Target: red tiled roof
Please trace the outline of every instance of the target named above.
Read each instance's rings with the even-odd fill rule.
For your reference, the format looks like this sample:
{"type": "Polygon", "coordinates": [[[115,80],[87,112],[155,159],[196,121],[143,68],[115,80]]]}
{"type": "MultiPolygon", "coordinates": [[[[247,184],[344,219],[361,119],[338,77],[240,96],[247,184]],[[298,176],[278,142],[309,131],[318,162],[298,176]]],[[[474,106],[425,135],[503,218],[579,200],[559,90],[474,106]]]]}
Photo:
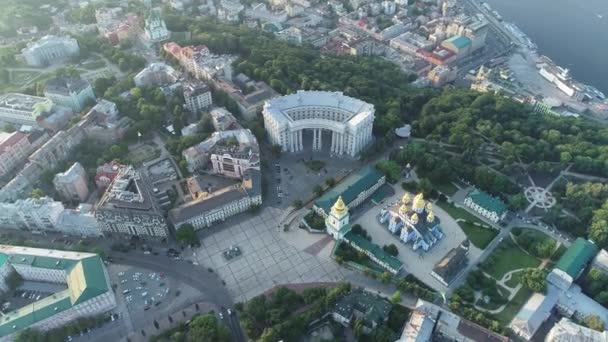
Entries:
{"type": "Polygon", "coordinates": [[[18,132],[14,132],[5,140],[0,143],[0,153],[4,153],[7,148],[12,146],[14,145],[23,139],[27,137],[24,133],[18,132]]]}

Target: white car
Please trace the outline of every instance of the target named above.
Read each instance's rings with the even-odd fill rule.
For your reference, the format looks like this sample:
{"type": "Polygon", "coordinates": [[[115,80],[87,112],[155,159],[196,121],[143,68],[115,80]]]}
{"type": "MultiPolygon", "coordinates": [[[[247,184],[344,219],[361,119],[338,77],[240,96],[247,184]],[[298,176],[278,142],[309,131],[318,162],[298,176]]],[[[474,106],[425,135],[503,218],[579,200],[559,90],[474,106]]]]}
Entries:
{"type": "Polygon", "coordinates": [[[230,315],[232,315],[232,310],[231,309],[227,309],[227,313],[230,315]]]}
{"type": "Polygon", "coordinates": [[[224,317],[222,313],[220,311],[219,315],[220,319],[223,319],[224,317]]]}

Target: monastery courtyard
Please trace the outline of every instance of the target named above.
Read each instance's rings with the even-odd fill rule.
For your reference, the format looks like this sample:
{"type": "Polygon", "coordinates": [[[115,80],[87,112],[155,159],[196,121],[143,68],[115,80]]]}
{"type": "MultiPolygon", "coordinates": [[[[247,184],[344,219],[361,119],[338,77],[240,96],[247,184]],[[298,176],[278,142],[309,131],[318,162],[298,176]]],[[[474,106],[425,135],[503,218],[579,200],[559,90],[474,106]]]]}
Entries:
{"type": "MultiPolygon", "coordinates": [[[[445,236],[440,240],[425,253],[420,247],[417,251],[413,250],[411,243],[405,244],[400,240],[398,235],[392,234],[387,228],[388,224],[384,225],[379,222],[378,217],[382,208],[389,206],[401,200],[405,192],[400,186],[393,186],[395,193],[394,195],[385,199],[381,205],[377,206],[372,206],[363,213],[351,218],[351,224],[359,224],[368,231],[372,238],[372,242],[380,246],[392,244],[396,245],[399,251],[397,258],[403,263],[403,272],[410,273],[428,285],[440,292],[446,293],[449,289],[430,274],[434,266],[438,262],[453,248],[458,247],[466,238],[466,236],[456,221],[448,214],[436,205],[433,206],[433,213],[441,220],[441,229],[445,236]]],[[[469,260],[477,260],[482,251],[471,244],[469,252],[469,260]]],[[[412,199],[415,194],[409,194],[412,199]]]]}

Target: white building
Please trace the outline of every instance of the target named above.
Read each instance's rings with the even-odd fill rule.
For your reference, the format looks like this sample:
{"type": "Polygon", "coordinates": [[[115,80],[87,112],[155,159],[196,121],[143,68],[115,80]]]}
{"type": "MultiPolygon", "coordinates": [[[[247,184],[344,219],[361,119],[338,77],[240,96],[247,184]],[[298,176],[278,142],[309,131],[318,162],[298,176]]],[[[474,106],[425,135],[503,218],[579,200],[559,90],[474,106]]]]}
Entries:
{"type": "Polygon", "coordinates": [[[246,170],[252,168],[259,169],[260,164],[259,155],[259,148],[257,140],[250,130],[246,129],[240,129],[236,130],[214,132],[210,138],[197,145],[183,151],[182,154],[188,165],[188,169],[191,172],[204,168],[211,162],[214,173],[235,178],[241,178],[246,170]]]}
{"type": "Polygon", "coordinates": [[[240,22],[240,14],[244,9],[244,5],[241,4],[239,0],[221,0],[219,6],[217,10],[217,16],[220,20],[228,22],[240,22]]]}
{"type": "Polygon", "coordinates": [[[204,109],[209,108],[212,104],[212,96],[211,92],[209,88],[206,84],[202,83],[188,83],[183,85],[183,93],[186,107],[189,111],[193,113],[197,113],[204,109]]]}
{"type": "Polygon", "coordinates": [[[24,280],[65,284],[67,289],[56,292],[51,295],[4,314],[0,323],[0,341],[12,341],[17,333],[24,329],[31,328],[39,329],[44,331],[60,327],[81,318],[99,315],[114,309],[116,305],[116,300],[110,284],[109,277],[102,260],[98,255],[90,253],[51,250],[18,246],[0,245],[1,274],[3,277],[0,282],[4,282],[6,276],[16,271],[24,280]]]}
{"type": "Polygon", "coordinates": [[[146,86],[160,86],[168,84],[172,84],[176,82],[179,78],[179,73],[172,67],[166,64],[162,63],[152,63],[142,70],[133,78],[134,82],[137,87],[146,86]]]}
{"type": "Polygon", "coordinates": [[[184,224],[191,224],[195,229],[199,229],[212,226],[214,222],[219,222],[250,209],[254,206],[258,206],[262,204],[261,188],[261,175],[259,170],[253,169],[249,169],[243,176],[243,180],[241,184],[237,186],[233,185],[226,187],[205,196],[201,196],[193,201],[171,210],[169,213],[169,219],[175,228],[178,229],[184,224]]]}
{"type": "Polygon", "coordinates": [[[37,118],[44,113],[49,112],[53,109],[53,101],[47,98],[15,93],[8,93],[6,94],[0,95],[0,121],[7,123],[11,123],[19,125],[37,126],[37,118]]]}
{"type": "Polygon", "coordinates": [[[85,202],[89,195],[86,172],[82,165],[76,161],[69,169],[64,172],[58,173],[54,176],[53,183],[56,190],[60,195],[63,198],[68,201],[85,202]]]}
{"type": "Polygon", "coordinates": [[[141,237],[164,238],[168,237],[168,228],[159,205],[154,197],[149,185],[132,166],[121,168],[95,207],[95,215],[104,233],[139,236],[141,237]]]}
{"type": "Polygon", "coordinates": [[[83,110],[86,104],[95,102],[95,96],[91,84],[84,79],[58,76],[47,81],[44,90],[44,96],[52,100],[55,104],[66,107],[71,108],[73,112],[77,113],[83,110]]]}
{"type": "Polygon", "coordinates": [[[304,150],[303,139],[303,131],[312,131],[312,151],[321,150],[323,146],[323,135],[330,139],[331,153],[340,156],[345,155],[355,157],[372,142],[372,131],[375,110],[373,105],[351,97],[346,96],[341,92],[307,91],[299,90],[297,93],[280,97],[265,102],[263,113],[265,126],[270,142],[281,146],[284,151],[297,152],[304,150]]]}
{"type": "Polygon", "coordinates": [[[608,331],[600,332],[580,325],[573,322],[567,318],[562,318],[549,332],[549,333],[545,338],[545,342],[604,342],[608,341],[608,331]]]}
{"type": "Polygon", "coordinates": [[[170,33],[167,29],[166,25],[162,17],[160,8],[152,8],[149,15],[146,19],[144,27],[144,39],[149,43],[155,43],[160,42],[166,40],[170,38],[170,33]]]}
{"type": "Polygon", "coordinates": [[[102,236],[103,234],[100,226],[94,214],[92,205],[83,203],[75,209],[65,209],[60,215],[56,227],[57,229],[66,234],[82,236],[102,236]]]}
{"type": "Polygon", "coordinates": [[[506,215],[507,211],[507,207],[501,200],[490,195],[482,191],[476,190],[472,190],[467,196],[464,201],[464,205],[470,208],[480,215],[495,223],[501,221],[506,215]]]}
{"type": "Polygon", "coordinates": [[[284,11],[274,11],[268,10],[265,3],[258,3],[256,4],[252,4],[251,8],[245,9],[245,16],[252,19],[261,20],[262,22],[277,23],[282,23],[288,20],[288,14],[284,11]]]}
{"type": "Polygon", "coordinates": [[[80,50],[76,39],[65,37],[45,36],[39,40],[28,44],[27,47],[22,50],[22,54],[27,64],[31,66],[43,66],[67,59],[79,55],[80,50]]]}
{"type": "Polygon", "coordinates": [[[10,229],[25,229],[39,231],[56,231],[58,219],[64,209],[62,202],[53,201],[49,196],[38,199],[29,198],[24,200],[19,200],[13,203],[0,203],[0,227],[10,229]]]}

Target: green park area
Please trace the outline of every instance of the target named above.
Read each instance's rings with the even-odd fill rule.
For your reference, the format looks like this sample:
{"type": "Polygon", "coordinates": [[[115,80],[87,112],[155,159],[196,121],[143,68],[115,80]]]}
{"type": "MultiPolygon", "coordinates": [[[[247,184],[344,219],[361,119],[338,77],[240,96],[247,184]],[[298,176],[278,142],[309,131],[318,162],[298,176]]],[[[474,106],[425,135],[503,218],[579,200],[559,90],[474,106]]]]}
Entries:
{"type": "Polygon", "coordinates": [[[98,59],[98,60],[89,61],[82,63],[81,67],[88,70],[95,70],[100,69],[106,66],[106,62],[103,60],[102,59],[98,59]]]}
{"type": "Polygon", "coordinates": [[[41,75],[41,72],[37,71],[23,70],[12,70],[10,74],[11,76],[11,82],[15,85],[23,85],[30,81],[34,80],[36,78],[41,75]]]}
{"type": "Polygon", "coordinates": [[[447,212],[451,217],[455,219],[465,234],[474,246],[481,249],[485,249],[490,242],[498,235],[498,230],[492,228],[476,217],[464,209],[455,207],[454,205],[444,201],[440,201],[436,203],[440,208],[447,212]]]}
{"type": "Polygon", "coordinates": [[[504,326],[507,326],[527,301],[533,293],[533,291],[527,288],[522,286],[512,300],[508,302],[502,311],[496,314],[494,314],[494,318],[498,321],[504,326]]]}
{"type": "Polygon", "coordinates": [[[486,260],[482,263],[481,267],[484,271],[495,279],[500,280],[507,273],[514,270],[525,268],[537,268],[540,264],[540,260],[522,251],[514,242],[509,239],[505,239],[486,260]]]}
{"type": "Polygon", "coordinates": [[[433,187],[440,192],[447,196],[453,196],[458,190],[458,189],[453,183],[449,182],[445,182],[441,183],[433,183],[433,187]]]}

